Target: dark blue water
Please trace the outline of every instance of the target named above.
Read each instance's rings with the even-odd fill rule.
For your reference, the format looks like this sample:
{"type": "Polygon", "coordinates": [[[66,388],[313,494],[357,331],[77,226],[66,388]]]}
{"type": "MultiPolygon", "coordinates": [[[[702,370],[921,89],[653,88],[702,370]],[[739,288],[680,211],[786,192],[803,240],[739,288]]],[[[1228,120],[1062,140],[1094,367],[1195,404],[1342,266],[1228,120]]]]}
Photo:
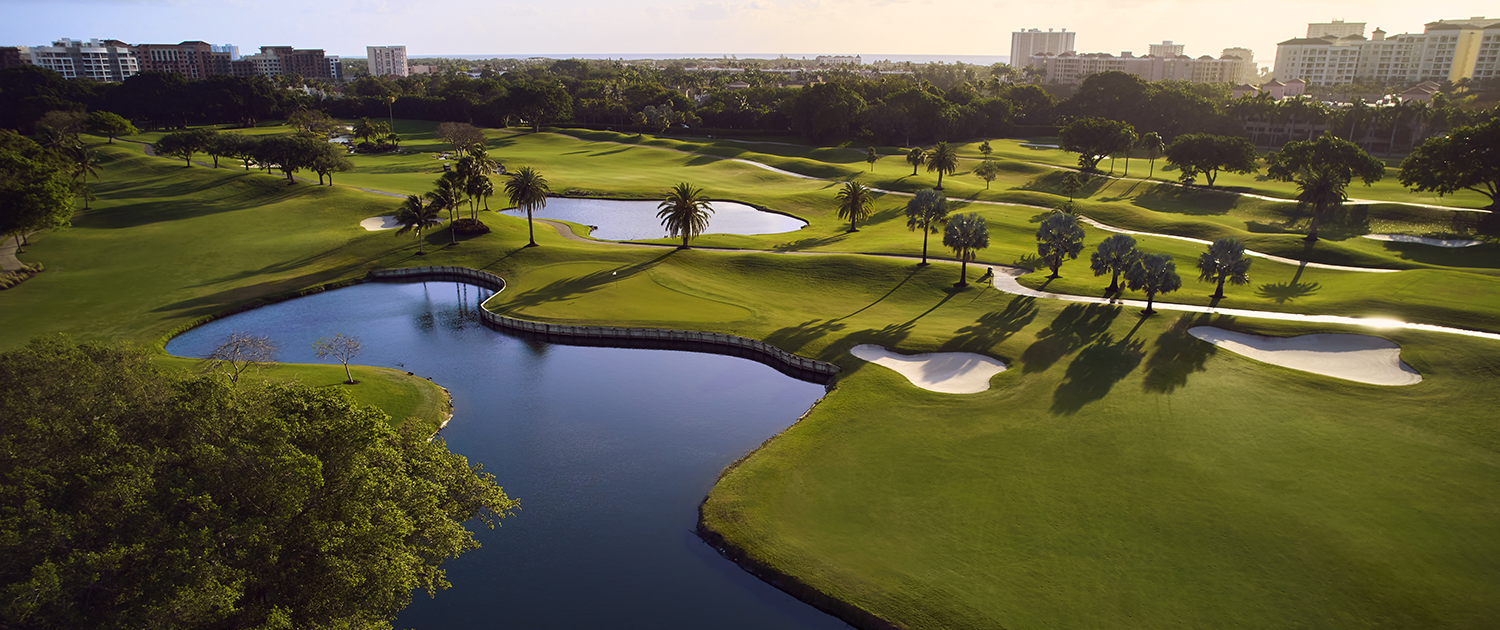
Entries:
{"type": "Polygon", "coordinates": [[[824,393],[823,386],[794,380],[765,365],[746,359],[688,352],[563,346],[524,340],[482,326],[474,309],[489,293],[467,285],[435,282],[364,284],[268,306],[208,324],[173,340],[166,349],[179,356],[202,356],[232,330],[267,335],[281,343],[280,361],[313,363],[312,341],[339,333],[360,337],[365,348],[356,363],[403,368],[450,388],[456,413],[442,434],[450,448],[491,471],[523,509],[497,529],[476,531],[483,547],[445,565],[452,587],[431,600],[421,591],[397,621],[397,628],[843,628],[844,624],[759,581],[716,554],[693,534],[697,508],[721,469],[791,423],[824,393]]]}
{"type": "MultiPolygon", "coordinates": [[[[663,238],[668,235],[657,215],[660,202],[570,198],[549,198],[545,207],[533,211],[533,217],[563,220],[598,227],[591,233],[595,238],[614,241],[638,240],[663,238]]],[[[733,202],[713,201],[710,206],[713,210],[706,233],[750,235],[774,234],[799,230],[807,224],[803,221],[786,215],[761,211],[751,206],[733,202]]],[[[507,210],[505,214],[524,217],[526,212],[520,210],[507,210]]]]}

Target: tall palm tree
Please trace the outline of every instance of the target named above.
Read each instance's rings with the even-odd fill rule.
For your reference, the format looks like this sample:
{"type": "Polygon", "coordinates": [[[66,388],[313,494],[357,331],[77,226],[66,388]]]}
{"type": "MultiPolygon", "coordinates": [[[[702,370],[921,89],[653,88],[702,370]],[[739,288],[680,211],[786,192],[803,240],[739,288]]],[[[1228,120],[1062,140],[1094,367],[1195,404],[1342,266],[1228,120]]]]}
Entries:
{"type": "Polygon", "coordinates": [[[363,117],[354,125],[353,136],[357,139],[362,139],[368,142],[369,138],[377,134],[378,130],[377,126],[367,117],[363,117]]]}
{"type": "Polygon", "coordinates": [[[85,203],[84,210],[90,210],[90,201],[94,198],[87,179],[92,176],[96,179],[100,179],[100,163],[97,152],[79,145],[71,149],[72,165],[71,163],[73,181],[77,184],[81,181],[85,203]]]}
{"type": "Polygon", "coordinates": [[[1252,261],[1244,256],[1245,248],[1239,241],[1231,237],[1225,237],[1217,240],[1208,246],[1208,250],[1200,255],[1197,265],[1200,272],[1200,280],[1216,282],[1216,292],[1210,297],[1221,300],[1225,297],[1223,291],[1225,282],[1228,281],[1236,285],[1242,285],[1249,282],[1248,272],[1252,261]]]}
{"type": "Polygon", "coordinates": [[[1126,162],[1123,177],[1128,177],[1129,162],[1131,157],[1131,153],[1140,139],[1137,134],[1133,129],[1127,127],[1120,129],[1118,151],[1125,153],[1126,162]]]}
{"type": "Polygon", "coordinates": [[[908,151],[906,159],[913,167],[913,171],[912,176],[917,175],[917,168],[926,163],[928,158],[926,151],[920,147],[914,147],[908,151]]]}
{"type": "Polygon", "coordinates": [[[423,198],[415,195],[408,195],[395,216],[395,220],[402,226],[395,234],[401,236],[414,231],[419,245],[418,255],[424,255],[422,233],[430,227],[441,226],[440,209],[436,204],[426,204],[423,198]]]}
{"type": "Polygon", "coordinates": [[[1148,299],[1145,315],[1156,313],[1153,309],[1154,297],[1159,293],[1173,292],[1181,287],[1181,281],[1175,269],[1175,264],[1168,254],[1146,254],[1141,257],[1140,261],[1126,272],[1127,285],[1131,290],[1144,291],[1148,299]]]}
{"type": "Polygon", "coordinates": [[[857,232],[857,221],[868,219],[871,213],[873,204],[873,195],[870,189],[857,182],[846,182],[844,186],[836,195],[836,199],[839,203],[838,218],[850,221],[849,233],[857,232]]]}
{"type": "Polygon", "coordinates": [[[439,179],[437,189],[427,194],[427,201],[438,208],[447,210],[450,216],[450,230],[451,244],[457,244],[456,233],[453,229],[454,212],[464,201],[464,193],[463,184],[460,178],[454,177],[455,173],[450,172],[439,179]]]}
{"type": "Polygon", "coordinates": [[[928,159],[928,172],[938,172],[938,182],[934,189],[942,191],[942,181],[944,174],[951,174],[956,171],[958,164],[958,157],[956,151],[946,141],[937,143],[928,159]]]}
{"type": "Polygon", "coordinates": [[[529,247],[535,247],[533,220],[533,210],[545,207],[549,191],[547,181],[536,171],[530,167],[522,167],[512,174],[503,186],[512,205],[526,210],[528,218],[529,247]]]}
{"type": "Polygon", "coordinates": [[[1112,294],[1120,293],[1119,280],[1121,273],[1135,264],[1141,255],[1137,249],[1135,239],[1125,234],[1114,234],[1101,241],[1091,256],[1091,268],[1095,276],[1112,273],[1111,283],[1107,289],[1107,293],[1112,294]]]}
{"type": "Polygon", "coordinates": [[[976,212],[955,216],[947,222],[944,232],[943,244],[954,250],[961,263],[961,280],[956,286],[967,287],[967,262],[974,260],[977,256],[977,251],[989,247],[989,236],[986,223],[976,212]]]}
{"type": "Polygon", "coordinates": [[[1348,181],[1338,176],[1331,169],[1307,167],[1302,169],[1294,180],[1298,187],[1299,193],[1296,198],[1300,202],[1314,206],[1314,210],[1308,236],[1303,239],[1311,243],[1318,240],[1318,229],[1321,218],[1328,209],[1337,207],[1347,199],[1345,192],[1348,181]]]}
{"type": "Polygon", "coordinates": [[[874,146],[868,147],[865,160],[870,164],[871,171],[873,172],[876,161],[881,157],[874,146]]]}
{"type": "Polygon", "coordinates": [[[469,190],[469,194],[482,200],[484,210],[488,213],[488,199],[496,192],[492,181],[488,176],[477,178],[469,190]]]}
{"type": "Polygon", "coordinates": [[[939,190],[935,189],[920,190],[908,203],[905,210],[908,231],[922,231],[924,236],[922,260],[918,266],[927,266],[928,234],[937,232],[942,224],[946,223],[948,210],[946,197],[939,190]]]}
{"type": "Polygon", "coordinates": [[[1148,159],[1150,160],[1150,170],[1148,174],[1148,179],[1154,175],[1154,161],[1164,153],[1165,149],[1165,145],[1163,140],[1159,133],[1155,132],[1150,132],[1141,136],[1139,144],[1146,149],[1148,159]]]}
{"type": "Polygon", "coordinates": [[[1392,106],[1384,109],[1384,111],[1389,119],[1390,129],[1390,134],[1387,147],[1386,156],[1388,157],[1393,154],[1395,146],[1397,132],[1400,126],[1400,120],[1402,116],[1407,110],[1406,103],[1398,101],[1392,106]]]}
{"type": "Polygon", "coordinates": [[[1414,100],[1405,103],[1411,115],[1408,125],[1411,132],[1409,150],[1415,148],[1425,137],[1426,126],[1432,115],[1432,109],[1426,101],[1414,100]]]}
{"type": "Polygon", "coordinates": [[[665,199],[659,204],[657,216],[670,236],[681,236],[683,240],[678,249],[688,249],[689,239],[703,233],[708,227],[709,217],[713,212],[710,201],[705,195],[703,190],[683,181],[670,189],[665,199]]]}

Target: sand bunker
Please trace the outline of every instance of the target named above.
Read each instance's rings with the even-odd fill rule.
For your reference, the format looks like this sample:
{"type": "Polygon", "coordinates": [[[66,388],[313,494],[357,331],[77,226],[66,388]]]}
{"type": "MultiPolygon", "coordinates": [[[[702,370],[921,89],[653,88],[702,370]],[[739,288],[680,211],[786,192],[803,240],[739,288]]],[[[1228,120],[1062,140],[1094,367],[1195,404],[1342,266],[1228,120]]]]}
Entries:
{"type": "Polygon", "coordinates": [[[377,231],[393,229],[400,227],[400,223],[397,223],[393,215],[373,217],[361,221],[360,226],[368,231],[377,231]]]}
{"type": "Polygon", "coordinates": [[[1400,346],[1388,340],[1371,336],[1352,334],[1311,334],[1288,338],[1263,336],[1234,332],[1212,327],[1193,327],[1189,331],[1193,336],[1225,349],[1259,361],[1293,369],[1374,385],[1399,386],[1419,383],[1422,379],[1418,373],[1400,360],[1400,346]]]}
{"type": "Polygon", "coordinates": [[[1004,363],[992,358],[972,353],[938,353],[907,355],[895,353],[881,346],[862,344],[852,348],[851,353],[856,357],[893,370],[905,377],[918,387],[942,393],[965,394],[987,391],[991,377],[1007,369],[1004,363]]]}
{"type": "Polygon", "coordinates": [[[1400,234],[1366,234],[1363,238],[1375,240],[1403,243],[1416,243],[1448,248],[1460,248],[1481,245],[1482,241],[1466,239],[1440,239],[1400,234]]]}

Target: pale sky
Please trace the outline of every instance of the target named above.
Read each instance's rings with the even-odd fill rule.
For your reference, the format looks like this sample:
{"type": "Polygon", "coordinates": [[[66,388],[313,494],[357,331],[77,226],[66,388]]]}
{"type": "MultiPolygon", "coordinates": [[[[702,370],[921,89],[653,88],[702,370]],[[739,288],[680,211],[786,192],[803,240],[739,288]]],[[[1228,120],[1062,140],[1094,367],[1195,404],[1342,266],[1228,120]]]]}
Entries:
{"type": "Polygon", "coordinates": [[[366,45],[407,45],[409,56],[471,54],[566,56],[572,54],[656,54],[675,56],[859,54],[868,62],[889,55],[1009,55],[1010,32],[1027,28],[1077,31],[1077,51],[1146,54],[1148,44],[1169,40],[1186,45],[1185,54],[1218,56],[1225,47],[1249,47],[1260,65],[1272,65],[1276,42],[1305,35],[1307,23],[1342,19],[1395,33],[1420,32],[1427,21],[1484,16],[1500,19],[1500,7],[1491,0],[1449,0],[1434,5],[1408,0],[1331,1],[1325,0],[1273,0],[1234,2],[1195,0],[1049,0],[1022,2],[983,0],[552,0],[523,2],[503,0],[0,0],[0,45],[45,45],[58,38],[112,38],[135,44],[197,40],[238,45],[244,55],[266,44],[325,49],[328,54],[363,57],[366,45]]]}

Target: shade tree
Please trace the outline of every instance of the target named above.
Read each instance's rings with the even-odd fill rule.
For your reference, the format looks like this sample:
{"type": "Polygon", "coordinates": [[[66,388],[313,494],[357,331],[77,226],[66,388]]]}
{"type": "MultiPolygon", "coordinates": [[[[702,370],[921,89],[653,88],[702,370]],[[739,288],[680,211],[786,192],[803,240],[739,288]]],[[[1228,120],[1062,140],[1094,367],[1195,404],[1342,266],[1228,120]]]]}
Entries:
{"type": "Polygon", "coordinates": [[[1083,171],[1097,171],[1097,165],[1099,161],[1116,151],[1126,131],[1135,131],[1129,124],[1116,120],[1092,117],[1076,119],[1059,129],[1060,147],[1066,151],[1079,153],[1078,164],[1083,171]]]}
{"type": "Polygon", "coordinates": [[[1402,162],[1399,177],[1401,184],[1416,192],[1435,192],[1442,196],[1464,190],[1474,191],[1490,198],[1489,209],[1500,213],[1500,144],[1500,118],[1493,118],[1488,123],[1458,128],[1446,136],[1428,139],[1402,162]]]}
{"type": "Polygon", "coordinates": [[[927,163],[928,155],[926,151],[920,147],[913,147],[907,152],[906,161],[913,166],[913,171],[912,176],[917,175],[917,171],[919,167],[927,163]]]}
{"type": "Polygon", "coordinates": [[[107,137],[111,145],[116,137],[136,134],[140,131],[127,119],[111,112],[103,111],[95,111],[88,114],[86,125],[88,130],[92,133],[107,137]]]}
{"type": "Polygon", "coordinates": [[[1144,292],[1147,297],[1146,315],[1154,314],[1153,304],[1155,296],[1176,291],[1181,287],[1181,280],[1176,272],[1175,264],[1168,254],[1143,254],[1135,265],[1129,268],[1125,274],[1127,285],[1130,290],[1144,292]]]}
{"type": "Polygon", "coordinates": [[[1347,140],[1326,133],[1313,140],[1288,142],[1282,149],[1267,156],[1267,175],[1273,179],[1296,183],[1299,190],[1297,200],[1314,208],[1308,235],[1305,240],[1315,243],[1320,220],[1329,209],[1339,206],[1346,198],[1345,190],[1356,177],[1369,186],[1384,176],[1384,163],[1347,140]]]}
{"type": "Polygon", "coordinates": [[[1210,244],[1205,252],[1200,255],[1197,264],[1200,281],[1216,282],[1216,289],[1212,299],[1221,299],[1225,297],[1223,292],[1226,281],[1236,285],[1243,285],[1249,283],[1249,271],[1252,261],[1245,256],[1245,248],[1237,239],[1226,237],[1217,240],[1210,244]]]}
{"type": "Polygon", "coordinates": [[[1136,248],[1136,242],[1133,237],[1123,234],[1114,234],[1102,240],[1097,246],[1090,258],[1091,269],[1096,277],[1111,273],[1111,283],[1105,291],[1110,294],[1120,293],[1119,280],[1122,273],[1137,263],[1141,254],[1136,248]]]}
{"type": "Polygon", "coordinates": [[[1166,148],[1167,162],[1180,170],[1179,180],[1186,184],[1192,184],[1199,175],[1205,176],[1209,188],[1213,186],[1220,171],[1245,174],[1259,171],[1259,157],[1253,145],[1246,138],[1235,136],[1220,136],[1202,133],[1181,135],[1166,148]]]}

